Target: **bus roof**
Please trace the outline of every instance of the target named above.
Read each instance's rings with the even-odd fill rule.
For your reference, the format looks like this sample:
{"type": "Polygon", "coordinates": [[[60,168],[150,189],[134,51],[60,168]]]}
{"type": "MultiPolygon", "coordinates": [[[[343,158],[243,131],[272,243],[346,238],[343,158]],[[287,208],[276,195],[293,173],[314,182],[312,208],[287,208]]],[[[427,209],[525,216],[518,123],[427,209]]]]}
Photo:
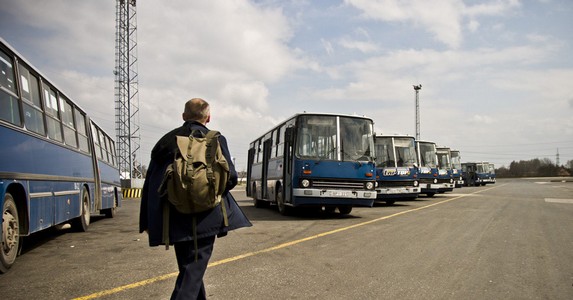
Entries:
{"type": "Polygon", "coordinates": [[[378,137],[393,137],[408,138],[415,139],[414,137],[406,134],[379,134],[375,136],[378,137]]]}

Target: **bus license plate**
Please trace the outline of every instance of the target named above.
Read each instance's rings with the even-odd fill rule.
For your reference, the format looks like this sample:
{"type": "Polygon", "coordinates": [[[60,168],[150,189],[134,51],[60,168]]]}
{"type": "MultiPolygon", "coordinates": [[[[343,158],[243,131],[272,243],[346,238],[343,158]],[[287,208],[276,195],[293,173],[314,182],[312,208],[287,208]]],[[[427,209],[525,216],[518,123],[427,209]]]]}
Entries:
{"type": "Polygon", "coordinates": [[[353,192],[345,191],[328,191],[326,194],[327,196],[332,197],[349,197],[353,196],[352,193],[353,192]]]}

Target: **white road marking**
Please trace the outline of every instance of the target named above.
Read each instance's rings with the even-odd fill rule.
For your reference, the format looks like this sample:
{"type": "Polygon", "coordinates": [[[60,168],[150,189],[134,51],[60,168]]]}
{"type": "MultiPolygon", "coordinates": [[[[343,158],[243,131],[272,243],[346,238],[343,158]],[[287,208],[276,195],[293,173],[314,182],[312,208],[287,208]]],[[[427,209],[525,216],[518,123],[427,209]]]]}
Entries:
{"type": "Polygon", "coordinates": [[[545,202],[554,203],[558,203],[573,204],[573,199],[567,199],[549,198],[545,198],[545,202]]]}

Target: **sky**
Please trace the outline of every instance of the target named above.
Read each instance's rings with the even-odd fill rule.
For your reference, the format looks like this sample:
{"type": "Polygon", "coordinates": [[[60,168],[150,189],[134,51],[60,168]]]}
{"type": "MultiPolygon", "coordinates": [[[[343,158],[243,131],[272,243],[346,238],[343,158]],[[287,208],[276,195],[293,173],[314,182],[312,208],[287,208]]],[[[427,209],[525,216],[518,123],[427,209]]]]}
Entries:
{"type": "MultiPolygon", "coordinates": [[[[141,150],[139,155],[141,163],[147,166],[152,148],[162,135],[183,123],[181,116],[184,103],[195,96],[210,102],[212,116],[209,128],[219,130],[226,137],[238,171],[245,171],[249,143],[282,121],[299,112],[321,112],[366,115],[374,120],[376,134],[407,134],[415,137],[415,85],[422,84],[419,95],[421,139],[459,150],[463,161],[490,161],[500,168],[516,161],[538,158],[556,161],[558,152],[561,165],[573,159],[573,0],[358,0],[329,1],[293,0],[169,0],[171,1],[137,1],[137,59],[141,150]]],[[[116,1],[88,0],[3,0],[0,9],[0,37],[4,39],[62,91],[82,107],[107,132],[115,136],[115,103],[114,92],[116,1]]]]}

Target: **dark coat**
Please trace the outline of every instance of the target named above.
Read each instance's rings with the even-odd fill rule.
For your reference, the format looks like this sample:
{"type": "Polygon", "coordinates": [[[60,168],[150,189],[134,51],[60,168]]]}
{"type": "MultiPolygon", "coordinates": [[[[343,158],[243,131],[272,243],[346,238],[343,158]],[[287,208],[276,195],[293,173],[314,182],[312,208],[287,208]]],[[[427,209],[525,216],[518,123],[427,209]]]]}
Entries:
{"type": "MultiPolygon", "coordinates": [[[[177,147],[176,136],[189,136],[192,130],[199,130],[206,134],[208,130],[205,126],[197,122],[188,122],[164,135],[157,143],[151,152],[151,159],[142,191],[140,214],[140,232],[148,231],[150,246],[163,245],[162,232],[163,228],[162,201],[168,201],[160,198],[158,189],[163,179],[164,173],[168,165],[172,163],[177,147]]],[[[196,233],[197,239],[209,236],[224,236],[228,231],[243,227],[253,226],[242,211],[229,191],[237,184],[237,174],[229,152],[226,139],[221,135],[219,140],[222,151],[230,167],[230,176],[223,198],[228,216],[229,226],[224,226],[222,210],[219,206],[207,212],[196,214],[197,229],[196,233]]],[[[179,213],[174,207],[170,205],[169,228],[169,243],[194,240],[192,215],[179,213]]]]}

